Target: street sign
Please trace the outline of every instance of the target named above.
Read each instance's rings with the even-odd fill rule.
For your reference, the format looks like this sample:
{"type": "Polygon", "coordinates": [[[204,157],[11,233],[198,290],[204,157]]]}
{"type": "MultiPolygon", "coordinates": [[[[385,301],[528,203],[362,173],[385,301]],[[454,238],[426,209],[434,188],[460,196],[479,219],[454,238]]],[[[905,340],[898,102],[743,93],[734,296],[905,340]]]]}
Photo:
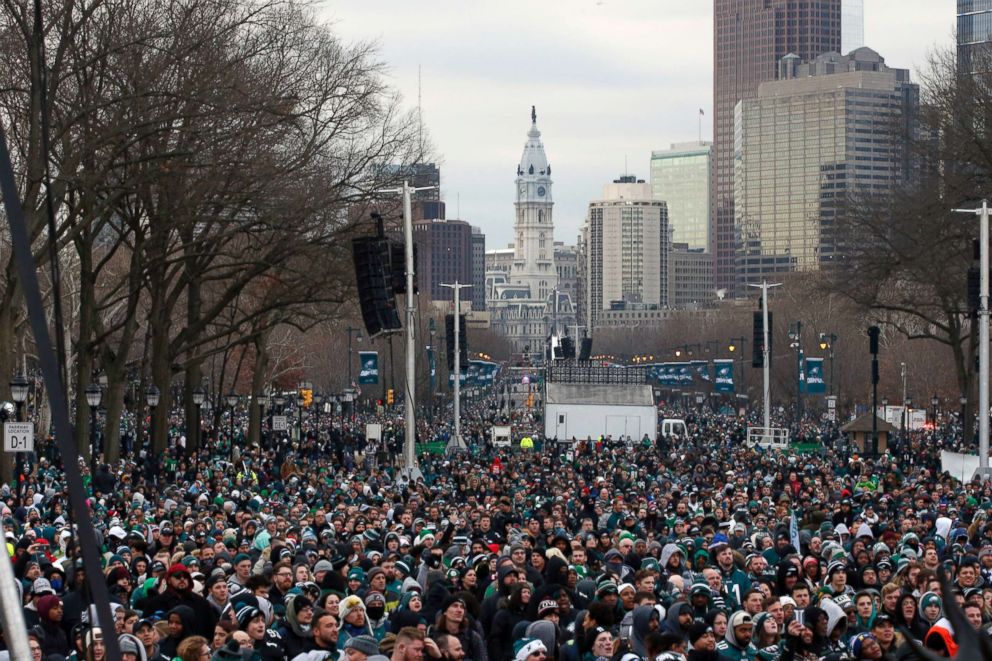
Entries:
{"type": "Polygon", "coordinates": [[[34,452],[34,430],[33,423],[7,422],[4,425],[4,452],[12,453],[21,452],[34,452]]]}
{"type": "Polygon", "coordinates": [[[273,415],[272,418],[272,430],[276,432],[284,432],[288,431],[288,417],[284,415],[273,415]]]}

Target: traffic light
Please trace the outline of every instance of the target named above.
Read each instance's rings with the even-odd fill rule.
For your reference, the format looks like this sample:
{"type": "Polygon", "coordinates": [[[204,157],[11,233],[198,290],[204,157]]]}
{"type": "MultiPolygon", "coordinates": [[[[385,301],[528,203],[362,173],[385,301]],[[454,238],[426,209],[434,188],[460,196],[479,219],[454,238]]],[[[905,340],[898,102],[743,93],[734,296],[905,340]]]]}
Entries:
{"type": "Polygon", "coordinates": [[[388,389],[387,392],[386,403],[391,406],[394,402],[394,390],[392,389],[388,389]]]}
{"type": "Polygon", "coordinates": [[[974,320],[977,316],[980,307],[980,268],[976,266],[971,266],[967,272],[967,299],[969,314],[974,320]]]}
{"type": "Polygon", "coordinates": [[[312,405],[313,399],[313,390],[309,388],[304,388],[299,391],[303,398],[303,407],[308,408],[312,405]]]}
{"type": "Polygon", "coordinates": [[[527,406],[528,408],[532,408],[534,404],[534,394],[532,393],[528,395],[527,402],[527,406]]]}

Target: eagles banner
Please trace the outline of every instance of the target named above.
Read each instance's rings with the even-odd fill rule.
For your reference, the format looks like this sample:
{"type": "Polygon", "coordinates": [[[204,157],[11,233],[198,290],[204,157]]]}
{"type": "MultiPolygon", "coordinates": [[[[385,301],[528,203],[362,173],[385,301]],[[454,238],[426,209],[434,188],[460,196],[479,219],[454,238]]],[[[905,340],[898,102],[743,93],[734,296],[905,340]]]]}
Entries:
{"type": "Polygon", "coordinates": [[[359,384],[377,384],[379,380],[378,355],[377,352],[365,352],[359,351],[360,368],[358,380],[359,384]]]}
{"type": "Polygon", "coordinates": [[[733,359],[721,359],[713,361],[716,373],[714,387],[715,392],[727,393],[735,391],[733,368],[733,359]]]}
{"type": "Polygon", "coordinates": [[[678,368],[677,375],[677,383],[680,385],[691,386],[693,382],[693,373],[691,369],[691,365],[688,363],[677,363],[678,368]]]}
{"type": "Polygon", "coordinates": [[[823,358],[813,358],[807,357],[805,360],[805,372],[806,392],[810,394],[822,394],[826,392],[826,386],[823,373],[823,358]]]}
{"type": "Polygon", "coordinates": [[[703,381],[710,382],[709,362],[704,360],[701,361],[691,361],[691,365],[695,374],[703,381]]]}

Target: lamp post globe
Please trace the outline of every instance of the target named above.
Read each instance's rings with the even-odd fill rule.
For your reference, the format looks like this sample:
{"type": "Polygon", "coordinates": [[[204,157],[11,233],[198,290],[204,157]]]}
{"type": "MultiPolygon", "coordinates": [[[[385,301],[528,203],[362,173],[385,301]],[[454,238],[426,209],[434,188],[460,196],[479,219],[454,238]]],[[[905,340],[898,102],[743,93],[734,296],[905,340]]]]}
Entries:
{"type": "Polygon", "coordinates": [[[154,385],[149,385],[145,393],[146,403],[148,407],[154,409],[159,405],[161,395],[159,389],[154,385]]]}

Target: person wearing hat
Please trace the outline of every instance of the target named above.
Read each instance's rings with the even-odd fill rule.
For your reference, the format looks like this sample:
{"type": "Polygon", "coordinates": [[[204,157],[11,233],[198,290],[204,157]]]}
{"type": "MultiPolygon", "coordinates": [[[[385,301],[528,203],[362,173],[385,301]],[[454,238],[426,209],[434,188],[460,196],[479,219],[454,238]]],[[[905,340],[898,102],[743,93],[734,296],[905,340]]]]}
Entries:
{"type": "Polygon", "coordinates": [[[366,616],[373,635],[377,641],[382,639],[388,631],[388,618],[385,608],[386,604],[384,595],[380,592],[371,590],[365,595],[364,602],[366,616]]]}
{"type": "Polygon", "coordinates": [[[281,661],[287,657],[284,642],[279,634],[275,631],[267,628],[266,623],[266,617],[263,611],[248,602],[242,602],[235,612],[237,621],[240,629],[247,633],[253,648],[262,661],[281,661]]]}
{"type": "Polygon", "coordinates": [[[349,595],[339,602],[339,627],[338,648],[342,649],[346,641],[351,637],[363,635],[374,636],[367,619],[364,601],[358,595],[349,595]]]}
{"type": "Polygon", "coordinates": [[[144,652],[144,658],[148,661],[171,661],[171,658],[167,657],[161,652],[159,642],[160,638],[154,622],[150,619],[141,619],[133,626],[133,633],[143,646],[144,652]]]}
{"type": "Polygon", "coordinates": [[[135,607],[143,613],[168,612],[177,606],[185,606],[190,608],[194,614],[193,627],[191,633],[203,636],[209,640],[213,635],[214,626],[218,620],[218,616],[208,601],[203,597],[193,592],[192,578],[188,568],[180,563],[176,563],[168,571],[166,575],[166,589],[162,593],[146,597],[143,601],[136,603],[135,607]]]}
{"type": "Polygon", "coordinates": [[[374,637],[367,635],[360,635],[348,638],[344,644],[344,656],[342,661],[365,661],[370,657],[380,654],[379,643],[374,637]]]}
{"type": "Polygon", "coordinates": [[[735,661],[754,661],[756,650],[751,643],[753,635],[753,621],[751,615],[741,609],[732,615],[729,620],[724,640],[718,642],[716,648],[722,660],[735,661]]]}
{"type": "Polygon", "coordinates": [[[467,609],[467,603],[461,593],[455,593],[447,598],[443,604],[435,626],[431,628],[432,637],[442,633],[458,638],[465,656],[473,661],[489,658],[486,644],[482,637],[471,625],[467,609]]]}
{"type": "Polygon", "coordinates": [[[544,642],[536,638],[522,638],[513,644],[513,661],[541,661],[547,657],[548,652],[544,642]]]}
{"type": "Polygon", "coordinates": [[[895,654],[896,650],[903,644],[904,640],[903,634],[896,630],[892,617],[884,612],[877,614],[871,628],[871,633],[876,639],[884,654],[895,654]]]}
{"type": "Polygon", "coordinates": [[[719,656],[716,650],[716,637],[712,626],[702,620],[697,620],[690,626],[687,637],[690,647],[687,657],[687,661],[719,661],[719,656]]]}
{"type": "Polygon", "coordinates": [[[312,628],[314,613],[313,604],[307,596],[295,593],[289,593],[285,599],[285,621],[278,631],[286,650],[287,657],[291,659],[313,647],[314,634],[312,628]]]}
{"type": "Polygon", "coordinates": [[[516,625],[525,619],[529,603],[532,596],[532,589],[529,583],[517,583],[514,587],[507,602],[494,616],[491,629],[488,636],[487,643],[488,659],[508,659],[511,655],[512,633],[516,625]]]}

